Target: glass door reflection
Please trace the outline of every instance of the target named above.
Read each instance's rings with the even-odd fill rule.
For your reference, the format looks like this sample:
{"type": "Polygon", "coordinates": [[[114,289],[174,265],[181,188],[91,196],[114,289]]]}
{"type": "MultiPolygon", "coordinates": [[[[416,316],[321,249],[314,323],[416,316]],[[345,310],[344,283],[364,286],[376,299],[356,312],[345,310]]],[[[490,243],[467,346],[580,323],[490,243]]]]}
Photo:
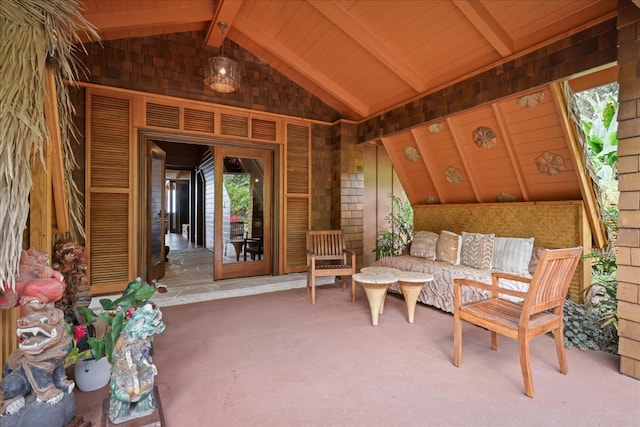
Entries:
{"type": "Polygon", "coordinates": [[[224,245],[223,263],[249,263],[263,260],[264,252],[264,234],[263,230],[264,200],[264,171],[265,167],[263,159],[225,156],[222,191],[222,226],[224,245]]]}

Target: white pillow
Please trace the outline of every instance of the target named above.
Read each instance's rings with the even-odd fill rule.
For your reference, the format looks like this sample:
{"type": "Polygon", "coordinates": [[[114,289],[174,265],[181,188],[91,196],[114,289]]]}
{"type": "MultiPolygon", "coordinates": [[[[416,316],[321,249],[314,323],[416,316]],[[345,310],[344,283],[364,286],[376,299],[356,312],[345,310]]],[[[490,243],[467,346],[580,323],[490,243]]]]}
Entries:
{"type": "Polygon", "coordinates": [[[410,256],[421,257],[430,260],[435,260],[436,256],[436,246],[438,239],[438,234],[428,231],[417,231],[415,233],[410,246],[410,256]]]}
{"type": "Polygon", "coordinates": [[[456,265],[460,265],[461,236],[455,233],[444,230],[441,232],[436,245],[436,259],[451,264],[456,265]]]}
{"type": "Polygon", "coordinates": [[[495,237],[494,242],[492,267],[494,270],[511,273],[526,277],[529,276],[529,263],[531,259],[534,241],[534,237],[528,238],[495,237]]]}

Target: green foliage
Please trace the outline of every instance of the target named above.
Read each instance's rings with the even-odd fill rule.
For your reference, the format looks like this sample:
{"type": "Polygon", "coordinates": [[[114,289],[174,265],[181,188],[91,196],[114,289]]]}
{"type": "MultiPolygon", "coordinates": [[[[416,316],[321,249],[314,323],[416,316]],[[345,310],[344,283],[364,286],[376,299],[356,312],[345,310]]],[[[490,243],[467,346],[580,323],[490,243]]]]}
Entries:
{"type": "MultiPolygon", "coordinates": [[[[95,325],[102,323],[101,327],[105,332],[100,336],[89,336],[87,340],[89,349],[82,351],[75,345],[65,360],[67,365],[74,363],[79,360],[91,357],[96,360],[105,357],[111,364],[113,348],[125,324],[131,316],[131,311],[143,306],[156,292],[156,288],[139,278],[137,278],[130,282],[121,296],[113,300],[105,298],[99,300],[103,310],[97,313],[87,307],[78,307],[74,309],[77,319],[82,319],[82,325],[95,325]]],[[[66,327],[68,333],[75,338],[72,325],[67,322],[66,327]]]]}
{"type": "Polygon", "coordinates": [[[583,258],[592,260],[592,283],[584,290],[585,302],[581,305],[567,299],[564,309],[565,328],[564,326],[565,342],[566,347],[574,345],[583,350],[596,349],[617,353],[618,342],[617,291],[616,270],[617,272],[615,245],[618,230],[617,185],[617,119],[619,104],[617,100],[618,90],[617,84],[611,84],[575,95],[582,114],[581,118],[587,141],[589,158],[598,176],[600,185],[605,191],[605,205],[601,213],[601,217],[609,238],[609,245],[601,249],[595,248],[583,258]]]}
{"type": "Polygon", "coordinates": [[[389,227],[388,229],[380,229],[378,233],[378,238],[376,246],[373,251],[376,255],[376,259],[400,255],[412,238],[413,232],[413,210],[410,204],[406,198],[401,198],[391,193],[389,195],[390,203],[387,208],[387,215],[385,219],[389,227]]]}
{"type": "Polygon", "coordinates": [[[242,222],[247,222],[248,215],[249,201],[250,183],[248,174],[225,174],[224,179],[224,184],[230,200],[230,215],[238,217],[242,222]]]}

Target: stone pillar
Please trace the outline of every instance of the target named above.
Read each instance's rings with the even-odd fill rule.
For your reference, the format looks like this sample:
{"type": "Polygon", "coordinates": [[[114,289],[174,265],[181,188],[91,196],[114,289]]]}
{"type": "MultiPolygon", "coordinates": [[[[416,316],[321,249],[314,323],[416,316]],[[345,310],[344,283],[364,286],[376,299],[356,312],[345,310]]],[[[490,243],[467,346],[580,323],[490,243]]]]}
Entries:
{"type": "Polygon", "coordinates": [[[630,0],[619,0],[617,24],[618,30],[619,97],[620,105],[618,120],[619,188],[620,192],[617,249],[617,263],[619,334],[619,353],[621,357],[620,373],[640,379],[640,8],[630,0]]]}

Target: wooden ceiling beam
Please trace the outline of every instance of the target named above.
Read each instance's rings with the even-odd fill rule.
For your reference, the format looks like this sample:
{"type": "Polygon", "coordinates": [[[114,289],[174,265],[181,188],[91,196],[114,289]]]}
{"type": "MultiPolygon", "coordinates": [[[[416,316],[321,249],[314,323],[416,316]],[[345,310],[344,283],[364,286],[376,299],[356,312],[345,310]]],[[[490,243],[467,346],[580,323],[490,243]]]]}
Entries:
{"type": "Polygon", "coordinates": [[[135,10],[124,10],[116,12],[99,13],[83,15],[84,17],[96,27],[101,33],[134,29],[192,23],[195,22],[205,22],[210,21],[213,15],[213,10],[209,2],[199,2],[201,3],[192,4],[187,7],[169,7],[165,8],[159,7],[151,9],[135,10]]]}
{"type": "Polygon", "coordinates": [[[234,30],[240,32],[263,48],[325,90],[357,113],[362,117],[368,117],[371,113],[370,108],[367,104],[350,94],[349,91],[341,87],[335,82],[322,73],[315,67],[304,60],[280,42],[264,33],[251,23],[241,16],[237,16],[234,22],[234,30]]]}
{"type": "Polygon", "coordinates": [[[436,194],[435,196],[439,202],[442,202],[442,194],[438,187],[434,178],[431,172],[433,168],[434,169],[432,165],[430,165],[428,157],[425,152],[421,147],[428,142],[426,126],[421,126],[421,127],[412,129],[411,132],[414,139],[414,142],[419,152],[426,170],[428,176],[434,188],[436,194]]]}
{"type": "Polygon", "coordinates": [[[517,183],[525,202],[530,200],[530,195],[526,183],[526,179],[517,155],[514,148],[511,131],[509,130],[508,123],[499,104],[493,102],[491,106],[499,127],[502,136],[504,140],[506,149],[516,178],[517,183]]]}
{"type": "Polygon", "coordinates": [[[498,23],[481,2],[465,0],[453,0],[453,4],[459,9],[470,22],[493,47],[502,57],[506,57],[514,53],[514,44],[512,39],[502,27],[498,23]]]}
{"type": "Polygon", "coordinates": [[[310,0],[308,3],[330,20],[341,30],[364,48],[368,52],[419,94],[427,91],[427,86],[424,81],[424,78],[407,63],[394,53],[392,48],[379,39],[364,26],[350,15],[337,3],[324,0],[310,0]]]}
{"type": "MultiPolygon", "coordinates": [[[[219,0],[216,4],[215,10],[205,38],[205,44],[214,47],[219,47],[222,42],[222,36],[220,28],[217,25],[218,22],[226,22],[229,27],[233,26],[236,17],[243,4],[243,0],[229,1],[219,0]]],[[[228,35],[228,29],[225,33],[225,37],[228,35]]]]}
{"type": "Polygon", "coordinates": [[[462,144],[460,136],[456,131],[452,118],[448,116],[445,121],[452,137],[452,140],[464,169],[463,174],[463,179],[467,179],[472,189],[475,198],[477,203],[482,203],[487,201],[482,199],[478,190],[477,185],[473,176],[472,177],[471,169],[464,154],[464,150],[462,144]]]}

